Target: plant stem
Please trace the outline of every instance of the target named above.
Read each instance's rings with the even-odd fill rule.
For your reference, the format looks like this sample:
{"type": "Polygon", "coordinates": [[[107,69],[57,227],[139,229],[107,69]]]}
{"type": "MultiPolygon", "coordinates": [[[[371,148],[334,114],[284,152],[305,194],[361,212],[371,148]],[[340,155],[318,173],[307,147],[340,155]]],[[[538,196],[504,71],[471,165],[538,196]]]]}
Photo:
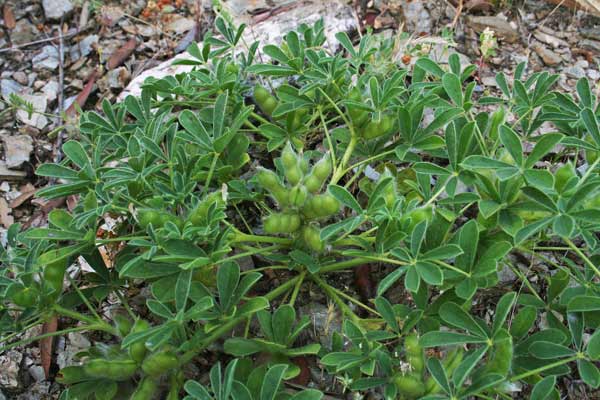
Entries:
{"type": "Polygon", "coordinates": [[[441,260],[433,260],[433,262],[445,268],[449,269],[462,275],[466,277],[471,277],[471,274],[468,273],[456,267],[441,260]]]}
{"type": "Polygon", "coordinates": [[[205,183],[203,190],[203,196],[205,195],[207,191],[213,176],[215,168],[216,168],[216,164],[221,153],[215,152],[213,156],[213,158],[211,164],[205,183]]]}
{"type": "Polygon", "coordinates": [[[297,297],[301,286],[304,280],[306,275],[306,271],[302,271],[292,293],[289,304],[292,306],[294,306],[297,297]]]}
{"type": "Polygon", "coordinates": [[[340,298],[337,294],[333,287],[332,287],[316,275],[312,275],[311,277],[326,293],[336,304],[341,310],[343,314],[350,318],[354,323],[360,326],[360,319],[340,298]]]}
{"type": "Polygon", "coordinates": [[[329,148],[331,152],[331,159],[332,165],[334,166],[334,170],[337,163],[335,154],[335,150],[333,146],[333,143],[330,136],[329,131],[325,122],[322,112],[321,108],[318,109],[319,114],[323,127],[324,131],[328,144],[329,148]]]}
{"type": "Polygon", "coordinates": [[[330,285],[331,290],[335,291],[339,296],[344,298],[353,303],[373,314],[378,316],[381,317],[380,313],[378,312],[374,309],[366,305],[360,301],[351,296],[336,288],[330,285]]]}
{"type": "MultiPolygon", "coordinates": [[[[350,260],[335,263],[331,264],[325,266],[320,269],[319,274],[324,273],[336,271],[344,269],[358,265],[368,263],[374,260],[370,258],[368,258],[364,257],[357,258],[350,260]]],[[[376,261],[380,259],[374,258],[376,261]]]]}
{"type": "Polygon", "coordinates": [[[555,362],[523,373],[511,378],[510,381],[513,382],[517,381],[530,376],[538,374],[542,372],[565,364],[571,362],[576,361],[580,356],[574,356],[569,358],[561,360],[555,362]]]}
{"type": "MultiPolygon", "coordinates": [[[[248,315],[242,315],[226,322],[218,328],[215,329],[209,336],[202,340],[193,348],[185,352],[180,358],[180,365],[184,365],[188,363],[200,352],[231,330],[240,323],[244,321],[248,318],[248,315]]],[[[266,295],[264,297],[271,301],[287,291],[295,285],[300,278],[300,276],[296,276],[273,290],[266,295]]]]}
{"type": "Polygon", "coordinates": [[[574,252],[591,268],[598,277],[600,277],[600,271],[586,255],[568,238],[567,237],[563,237],[563,239],[574,252]]]}
{"type": "Polygon", "coordinates": [[[245,242],[268,243],[276,243],[284,245],[288,245],[292,244],[292,240],[287,238],[283,238],[268,236],[264,236],[247,234],[240,232],[236,232],[234,238],[230,241],[234,242],[245,242]]]}
{"type": "Polygon", "coordinates": [[[347,165],[357,143],[357,138],[355,135],[351,135],[350,141],[341,161],[338,167],[335,171],[332,177],[331,184],[336,184],[344,175],[345,166],[347,165]]]}
{"type": "MultiPolygon", "coordinates": [[[[50,332],[33,337],[27,338],[7,345],[0,348],[0,352],[4,352],[13,348],[30,343],[46,338],[51,337],[67,334],[72,332],[76,332],[88,330],[101,330],[106,331],[101,326],[93,324],[88,325],[79,326],[61,330],[59,331],[50,332]]],[[[113,333],[112,331],[108,333],[113,333]]]]}

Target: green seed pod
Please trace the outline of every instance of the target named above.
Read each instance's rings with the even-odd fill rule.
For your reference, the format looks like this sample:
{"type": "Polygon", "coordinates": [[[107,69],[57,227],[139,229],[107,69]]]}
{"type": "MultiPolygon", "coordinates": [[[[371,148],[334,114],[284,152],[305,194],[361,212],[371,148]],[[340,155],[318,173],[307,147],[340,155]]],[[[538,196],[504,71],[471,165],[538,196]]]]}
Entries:
{"type": "Polygon", "coordinates": [[[290,143],[288,142],[284,148],[281,154],[281,161],[284,167],[287,169],[298,166],[298,158],[290,143]]]}
{"type": "Polygon", "coordinates": [[[271,116],[274,110],[277,106],[277,101],[275,97],[265,88],[259,85],[256,85],[254,91],[254,98],[259,107],[266,115],[271,116]]]}
{"type": "Polygon", "coordinates": [[[425,389],[422,381],[419,377],[412,374],[403,374],[399,373],[394,378],[394,382],[397,388],[401,398],[411,399],[415,399],[421,397],[425,393],[425,389]]]}
{"type": "Polygon", "coordinates": [[[307,201],[308,193],[306,187],[301,185],[299,185],[292,188],[289,193],[290,204],[295,207],[301,207],[307,201]]]}
{"type": "Polygon", "coordinates": [[[431,222],[433,218],[433,209],[430,205],[426,207],[423,207],[415,209],[410,212],[402,217],[403,222],[409,218],[410,218],[410,223],[408,229],[409,232],[412,232],[413,228],[420,222],[425,221],[431,222]]]}
{"type": "Polygon", "coordinates": [[[130,332],[133,326],[133,322],[126,316],[120,313],[116,313],[113,317],[114,322],[116,327],[119,332],[120,336],[124,337],[125,336],[130,332]]]}
{"type": "Polygon", "coordinates": [[[263,224],[263,228],[265,233],[272,234],[277,234],[282,232],[284,228],[284,222],[281,214],[277,213],[273,213],[264,219],[263,224]]]}
{"type": "Polygon", "coordinates": [[[338,213],[340,208],[340,204],[338,200],[333,196],[328,194],[320,195],[322,211],[321,214],[323,216],[330,216],[338,213]]]}
{"type": "Polygon", "coordinates": [[[154,228],[161,227],[161,216],[159,212],[155,210],[149,209],[142,209],[144,210],[139,210],[138,215],[138,220],[141,227],[145,230],[151,223],[154,228]]]}
{"type": "Polygon", "coordinates": [[[314,166],[312,172],[314,175],[322,181],[324,181],[328,178],[332,171],[332,167],[331,160],[329,153],[328,153],[320,159],[314,166]]]}
{"type": "Polygon", "coordinates": [[[297,214],[288,214],[290,215],[286,215],[287,219],[286,223],[288,224],[287,227],[286,231],[290,233],[297,231],[300,227],[302,222],[300,216],[297,214]]]}
{"type": "Polygon", "coordinates": [[[309,169],[309,164],[307,159],[303,157],[300,157],[299,164],[301,170],[303,174],[304,174],[308,173],[309,169]]]}
{"type": "Polygon", "coordinates": [[[315,212],[313,202],[314,204],[314,196],[308,198],[301,210],[305,218],[309,219],[313,219],[318,217],[317,213],[315,212]]]}
{"type": "Polygon", "coordinates": [[[56,378],[56,381],[62,384],[66,385],[70,385],[87,380],[89,380],[89,376],[87,375],[83,366],[67,366],[69,367],[62,368],[59,372],[56,378]]]}
{"type": "Polygon", "coordinates": [[[276,173],[270,170],[261,168],[257,174],[257,179],[260,185],[265,189],[269,191],[275,190],[277,188],[281,186],[280,180],[276,173]]]}
{"type": "Polygon", "coordinates": [[[287,168],[286,167],[285,174],[286,178],[289,184],[293,186],[297,185],[301,181],[303,177],[303,173],[298,165],[294,165],[294,166],[287,168]]]}
{"type": "Polygon", "coordinates": [[[284,207],[290,204],[290,200],[289,191],[287,190],[282,186],[279,186],[270,192],[273,198],[277,203],[280,207],[284,207]]]}
{"type": "Polygon", "coordinates": [[[308,248],[317,253],[323,252],[325,246],[324,245],[320,238],[320,234],[319,230],[314,227],[310,226],[303,227],[302,237],[308,248]]]}
{"type": "Polygon", "coordinates": [[[404,343],[404,347],[406,354],[406,360],[411,366],[412,370],[419,374],[423,373],[425,364],[423,348],[420,346],[418,336],[415,334],[409,334],[405,339],[404,343]]]}
{"type": "Polygon", "coordinates": [[[134,360],[116,360],[96,359],[92,359],[83,366],[85,374],[91,378],[103,378],[116,381],[121,381],[129,379],[136,373],[138,366],[134,360]]]}
{"type": "Polygon", "coordinates": [[[136,390],[132,396],[131,396],[130,400],[150,400],[154,398],[157,392],[158,384],[154,378],[150,377],[145,377],[140,382],[136,390]]]}
{"type": "Polygon", "coordinates": [[[176,355],[173,351],[169,350],[163,350],[157,352],[150,355],[143,361],[142,366],[142,370],[148,375],[156,377],[161,375],[171,369],[175,368],[178,364],[178,360],[176,355]]]}
{"type": "Polygon", "coordinates": [[[394,122],[391,116],[385,114],[380,121],[372,121],[367,124],[364,130],[363,135],[365,139],[371,139],[383,136],[391,132],[393,127],[394,122]]]}
{"type": "Polygon", "coordinates": [[[304,185],[309,192],[312,193],[317,193],[323,185],[323,181],[318,178],[313,174],[311,174],[306,177],[304,181],[304,185]]]}
{"type": "MultiPolygon", "coordinates": [[[[132,360],[139,364],[143,361],[146,355],[147,351],[146,347],[144,342],[137,342],[132,344],[129,348],[129,354],[132,360]]],[[[131,333],[137,333],[142,332],[150,328],[150,324],[146,320],[138,319],[134,324],[131,333]]]]}

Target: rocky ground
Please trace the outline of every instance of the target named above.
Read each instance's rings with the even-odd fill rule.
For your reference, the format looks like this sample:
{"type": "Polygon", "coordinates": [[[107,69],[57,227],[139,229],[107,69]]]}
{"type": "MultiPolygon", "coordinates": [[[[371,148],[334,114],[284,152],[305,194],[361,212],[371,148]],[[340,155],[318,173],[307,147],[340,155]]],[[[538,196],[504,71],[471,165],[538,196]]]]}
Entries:
{"type": "MultiPolygon", "coordinates": [[[[78,109],[99,109],[102,100],[116,101],[125,94],[137,92],[144,77],[177,72],[168,60],[184,51],[189,43],[200,38],[212,26],[213,2],[205,0],[101,0],[52,0],[34,1],[6,0],[1,9],[0,55],[0,239],[5,241],[6,229],[15,221],[31,227],[46,224],[46,215],[53,207],[71,207],[71,199],[50,202],[35,198],[35,190],[50,183],[35,178],[32,173],[40,162],[61,159],[60,144],[67,138],[76,134],[75,125],[78,109]],[[14,93],[29,104],[15,103],[14,93]]],[[[430,51],[434,57],[444,61],[450,52],[458,52],[464,60],[481,64],[481,88],[495,85],[494,76],[499,70],[511,74],[518,62],[527,61],[531,71],[546,70],[560,75],[558,86],[566,91],[573,91],[577,79],[587,76],[597,90],[600,77],[600,20],[592,13],[566,8],[541,0],[394,0],[339,2],[272,0],[231,0],[222,2],[222,11],[230,14],[235,20],[249,24],[246,40],[275,41],[300,21],[311,22],[324,15],[329,32],[372,28],[386,36],[401,34],[397,54],[400,61],[409,65],[422,51],[430,51]],[[481,59],[479,34],[487,27],[495,32],[499,45],[495,55],[485,60],[481,59]]],[[[41,364],[38,346],[33,345],[0,354],[0,398],[31,399],[55,398],[59,388],[45,377],[47,372],[41,364]]],[[[90,346],[90,339],[76,332],[56,341],[54,348],[53,367],[64,367],[78,350],[90,346]]],[[[324,329],[337,322],[326,307],[310,310],[316,326],[324,329]]],[[[25,333],[32,336],[40,332],[34,329],[25,333]]],[[[513,277],[506,273],[505,280],[510,281],[513,277]]]]}

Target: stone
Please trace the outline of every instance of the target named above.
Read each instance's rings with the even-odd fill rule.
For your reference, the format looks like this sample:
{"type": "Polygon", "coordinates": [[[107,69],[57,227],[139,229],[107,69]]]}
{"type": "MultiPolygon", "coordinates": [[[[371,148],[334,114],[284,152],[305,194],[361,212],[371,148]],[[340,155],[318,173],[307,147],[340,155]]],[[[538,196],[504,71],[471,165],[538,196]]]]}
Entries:
{"type": "MultiPolygon", "coordinates": [[[[253,4],[257,1],[239,1],[246,9],[245,13],[240,10],[240,15],[234,17],[234,22],[238,27],[242,22],[248,25],[243,35],[245,43],[251,43],[258,40],[260,44],[257,57],[266,57],[262,51],[263,46],[267,44],[280,44],[284,35],[291,30],[296,30],[300,24],[312,25],[322,17],[324,24],[324,32],[326,39],[327,47],[337,46],[338,42],[335,36],[337,32],[344,31],[348,32],[357,29],[357,21],[355,17],[353,8],[346,2],[339,0],[334,0],[319,2],[294,2],[289,10],[278,14],[270,15],[265,18],[260,14],[255,16],[249,15],[247,11],[253,8],[248,4],[253,4]]],[[[190,72],[194,66],[184,65],[173,65],[174,60],[188,60],[192,58],[189,53],[183,52],[151,69],[145,71],[135,77],[119,95],[118,99],[122,100],[129,95],[139,96],[141,92],[141,85],[149,77],[159,79],[176,74],[190,72]]],[[[277,4],[280,0],[269,3],[269,8],[277,4]]]]}
{"type": "Polygon", "coordinates": [[[57,68],[59,64],[59,58],[58,49],[52,45],[48,45],[43,47],[41,52],[35,55],[32,59],[33,69],[46,69],[53,70],[57,68]]]}
{"type": "Polygon", "coordinates": [[[15,81],[22,85],[27,85],[29,81],[27,75],[22,71],[16,71],[12,76],[15,81]]]}
{"type": "Polygon", "coordinates": [[[119,67],[119,68],[108,71],[106,77],[108,85],[111,89],[122,89],[130,78],[129,70],[125,67],[119,67]]]}
{"type": "Polygon", "coordinates": [[[596,83],[594,82],[599,80],[600,80],[600,72],[597,70],[593,69],[589,69],[587,72],[587,76],[590,80],[594,81],[591,83],[596,83]]]}
{"type": "Polygon", "coordinates": [[[5,161],[8,168],[15,168],[20,166],[24,162],[29,161],[30,155],[33,150],[33,141],[31,137],[27,135],[16,135],[14,136],[3,136],[2,140],[4,144],[5,161]]]}
{"type": "Polygon", "coordinates": [[[124,12],[122,8],[118,6],[113,6],[105,5],[100,8],[100,21],[104,26],[111,27],[115,26],[124,16],[124,12]]]}
{"type": "Polygon", "coordinates": [[[19,387],[19,366],[23,357],[23,355],[19,351],[11,350],[0,355],[0,369],[2,372],[0,375],[0,387],[3,389],[9,389],[14,390],[19,387]]]}
{"type": "Polygon", "coordinates": [[[15,45],[23,44],[35,40],[35,39],[39,33],[39,31],[34,24],[30,23],[26,17],[17,21],[15,28],[10,33],[11,42],[15,45]]]}
{"type": "MultiPolygon", "coordinates": [[[[447,43],[437,43],[431,47],[431,52],[430,50],[429,56],[432,60],[442,64],[447,64],[449,59],[450,55],[454,54],[458,55],[462,66],[466,66],[471,62],[468,56],[458,52],[453,47],[449,47],[447,43]]],[[[415,60],[416,63],[416,57],[415,60]]]]}
{"type": "Polygon", "coordinates": [[[85,349],[91,347],[91,343],[90,342],[85,336],[80,333],[76,332],[72,332],[68,334],[68,338],[71,345],[77,348],[81,349],[85,349]]]}
{"type": "Polygon", "coordinates": [[[93,50],[95,45],[97,45],[99,39],[98,35],[91,35],[86,37],[82,40],[70,47],[70,57],[73,62],[78,60],[83,57],[85,57],[90,54],[93,50]]]}
{"type": "Polygon", "coordinates": [[[176,17],[170,22],[165,26],[165,30],[172,32],[176,34],[182,34],[194,28],[195,24],[194,20],[190,18],[180,17],[176,17]]]}
{"type": "Polygon", "coordinates": [[[582,78],[586,76],[586,73],[584,69],[577,65],[573,65],[565,68],[563,70],[566,76],[571,78],[578,79],[582,78]]]}
{"type": "Polygon", "coordinates": [[[54,20],[58,20],[72,11],[74,7],[72,1],[68,0],[42,0],[42,4],[44,12],[46,19],[54,20]]]}
{"type": "Polygon", "coordinates": [[[46,379],[44,370],[42,366],[38,365],[35,365],[30,367],[28,371],[35,381],[38,382],[44,381],[46,379]]]}
{"type": "Polygon", "coordinates": [[[45,113],[47,106],[47,101],[46,96],[42,95],[22,95],[21,98],[25,101],[32,104],[34,112],[30,115],[26,110],[20,109],[17,112],[17,118],[22,122],[28,125],[41,129],[47,125],[48,121],[46,116],[39,113],[45,113]]]}
{"type": "Polygon", "coordinates": [[[540,43],[535,43],[531,45],[532,48],[538,55],[543,61],[545,65],[550,66],[554,66],[559,64],[562,62],[562,58],[554,52],[548,49],[540,43]]]}
{"type": "Polygon", "coordinates": [[[432,32],[432,19],[428,11],[424,6],[424,2],[421,0],[414,0],[416,1],[411,1],[404,5],[403,9],[404,15],[404,19],[406,23],[408,31],[414,32],[419,34],[424,33],[428,34],[432,32]]]}
{"type": "Polygon", "coordinates": [[[11,79],[2,79],[0,82],[0,92],[2,97],[5,101],[9,101],[10,95],[14,93],[18,94],[22,93],[23,88],[20,84],[15,81],[11,79]]]}
{"type": "Polygon", "coordinates": [[[579,42],[579,46],[584,49],[600,52],[600,41],[587,39],[585,39],[579,42]]]}
{"type": "Polygon", "coordinates": [[[46,98],[48,103],[52,103],[56,98],[57,100],[59,87],[58,82],[57,82],[53,80],[47,82],[42,89],[42,91],[46,98]]]}
{"type": "Polygon", "coordinates": [[[555,48],[564,47],[569,47],[569,44],[565,41],[549,34],[539,31],[535,31],[534,33],[534,37],[541,42],[548,44],[555,48]]]}
{"type": "Polygon", "coordinates": [[[510,43],[515,43],[519,38],[518,28],[499,16],[472,16],[467,19],[468,25],[478,33],[482,32],[487,28],[491,29],[499,39],[504,40],[510,43]]]}

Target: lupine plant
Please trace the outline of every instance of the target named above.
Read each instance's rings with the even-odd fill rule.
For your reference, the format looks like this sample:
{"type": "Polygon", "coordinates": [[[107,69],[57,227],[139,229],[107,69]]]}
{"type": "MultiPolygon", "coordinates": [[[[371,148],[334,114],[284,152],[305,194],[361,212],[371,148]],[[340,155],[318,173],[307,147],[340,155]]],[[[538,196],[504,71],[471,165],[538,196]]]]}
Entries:
{"type": "Polygon", "coordinates": [[[219,34],[189,48],[191,72],[145,81],[141,95],[82,114],[77,134],[63,145],[64,160],[58,164],[42,164],[37,170],[38,179],[54,181],[36,194],[47,199],[69,196],[78,200],[72,211],[56,209],[48,215],[48,226],[22,230],[18,224],[10,228],[0,271],[0,349],[6,350],[41,339],[20,334],[58,315],[62,329],[41,335],[45,338],[85,330],[96,343],[54,377],[65,386],[60,399],[307,399],[320,399],[324,389],[363,395],[374,391],[388,399],[559,399],[568,380],[583,382],[582,391],[600,387],[600,285],[598,229],[600,225],[600,134],[598,101],[586,79],[578,81],[574,94],[555,91],[558,76],[547,72],[529,73],[521,63],[510,77],[499,72],[494,89],[479,85],[475,65],[462,65],[455,54],[443,66],[424,56],[408,67],[394,62],[394,39],[380,40],[367,33],[355,44],[346,33],[337,34],[339,49],[327,47],[322,22],[287,33],[281,45],[242,44],[242,30],[219,18],[215,23],[219,34]],[[324,342],[303,306],[324,298],[344,320],[324,342]],[[347,273],[368,265],[377,288],[369,300],[353,295],[347,273]],[[334,381],[333,389],[322,387],[318,379],[309,380],[310,389],[290,382],[302,372],[298,356],[334,381]],[[500,280],[500,271],[513,271],[514,281],[500,280]],[[118,305],[105,312],[108,297],[118,305]],[[130,297],[144,288],[141,302],[130,297]]]}

